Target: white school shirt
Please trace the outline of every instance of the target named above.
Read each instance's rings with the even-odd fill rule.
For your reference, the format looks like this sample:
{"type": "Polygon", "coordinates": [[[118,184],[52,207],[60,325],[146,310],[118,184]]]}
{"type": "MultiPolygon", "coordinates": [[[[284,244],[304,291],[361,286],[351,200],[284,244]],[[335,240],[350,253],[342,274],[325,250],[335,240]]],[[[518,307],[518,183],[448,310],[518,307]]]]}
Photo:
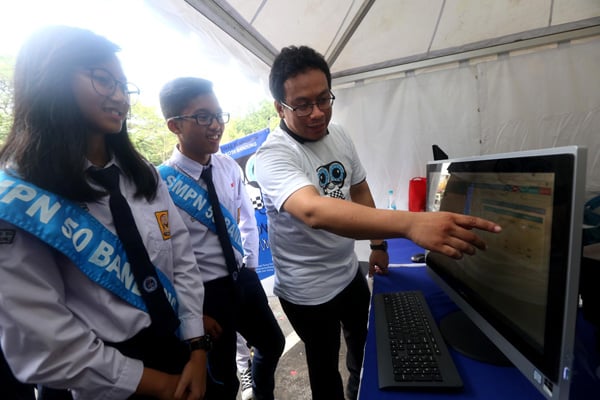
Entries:
{"type": "MultiPolygon", "coordinates": [[[[259,241],[258,232],[253,206],[247,193],[242,179],[239,165],[230,157],[221,153],[211,154],[209,165],[212,165],[212,172],[213,182],[221,205],[225,207],[233,217],[237,218],[239,208],[241,222],[239,226],[245,256],[234,247],[234,253],[239,267],[245,262],[247,267],[256,268],[258,264],[258,245],[259,241]]],[[[221,246],[217,234],[209,229],[201,222],[192,217],[184,209],[179,209],[184,222],[189,230],[196,261],[206,282],[229,275],[221,246]]],[[[206,167],[181,153],[176,145],[171,156],[164,164],[176,169],[196,182],[206,190],[206,185],[201,177],[202,172],[206,167]]]]}
{"type": "Polygon", "coordinates": [[[328,128],[329,133],[319,141],[300,143],[279,127],[270,134],[256,153],[255,171],[263,196],[268,218],[268,232],[275,271],[274,294],[292,303],[302,305],[318,305],[329,301],[344,289],[357,274],[358,262],[354,249],[354,240],[324,230],[312,228],[282,209],[283,205],[290,195],[303,187],[314,186],[321,195],[350,201],[350,187],[366,180],[366,173],[359,159],[352,141],[338,125],[330,124],[328,128]]]}
{"type": "MultiPolygon", "coordinates": [[[[71,388],[75,399],[124,399],[133,394],[142,376],[143,366],[141,361],[126,357],[112,347],[105,346],[103,342],[121,342],[132,337],[151,323],[149,315],[131,305],[89,279],[65,256],[30,234],[0,219],[0,232],[14,234],[13,239],[0,241],[0,332],[1,346],[16,377],[21,381],[59,388],[71,388]]],[[[169,195],[165,184],[160,179],[156,198],[150,202],[143,198],[134,198],[135,186],[125,175],[120,174],[120,189],[131,206],[135,221],[151,260],[172,281],[179,303],[180,337],[186,339],[203,335],[202,308],[204,289],[201,276],[194,259],[187,230],[169,195]],[[167,211],[171,238],[166,241],[162,236],[155,212],[167,211]]],[[[108,204],[108,195],[95,202],[82,205],[103,225],[116,235],[115,228],[108,204]]],[[[0,202],[5,194],[0,189],[0,202]]]]}

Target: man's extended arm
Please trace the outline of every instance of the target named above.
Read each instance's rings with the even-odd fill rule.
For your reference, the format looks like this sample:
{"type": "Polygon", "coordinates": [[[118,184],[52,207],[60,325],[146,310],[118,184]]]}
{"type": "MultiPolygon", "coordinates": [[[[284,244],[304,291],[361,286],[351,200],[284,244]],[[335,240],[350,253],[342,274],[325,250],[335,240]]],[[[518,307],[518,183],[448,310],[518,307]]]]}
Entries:
{"type": "Polygon", "coordinates": [[[485,249],[485,243],[473,230],[474,228],[498,233],[501,229],[496,223],[476,217],[444,212],[427,213],[377,209],[356,203],[328,197],[320,196],[315,187],[310,185],[301,188],[289,196],[283,205],[283,209],[314,229],[324,229],[342,236],[360,239],[406,237],[422,247],[455,258],[461,258],[463,254],[475,254],[476,248],[485,249]]]}
{"type": "MultiPolygon", "coordinates": [[[[369,275],[371,276],[375,274],[387,274],[389,263],[389,255],[387,250],[377,249],[372,249],[369,258],[369,275]]],[[[350,190],[350,194],[352,201],[365,206],[375,208],[375,203],[371,193],[370,189],[366,180],[365,180],[355,185],[351,186],[350,190]]],[[[371,239],[371,245],[381,246],[383,242],[381,239],[371,239]]]]}

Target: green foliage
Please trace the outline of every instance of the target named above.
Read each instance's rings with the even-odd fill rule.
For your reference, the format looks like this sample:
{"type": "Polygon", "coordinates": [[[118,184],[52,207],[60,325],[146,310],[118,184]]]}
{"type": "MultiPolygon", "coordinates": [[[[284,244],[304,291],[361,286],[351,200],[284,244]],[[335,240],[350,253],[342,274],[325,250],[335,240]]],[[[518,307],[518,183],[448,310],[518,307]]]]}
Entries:
{"type": "Polygon", "coordinates": [[[12,95],[13,91],[12,80],[15,60],[11,57],[4,56],[0,56],[0,146],[3,144],[9,132],[12,121],[12,110],[13,106],[12,101],[12,95]]]}
{"type": "Polygon", "coordinates": [[[177,141],[176,136],[168,130],[166,123],[162,117],[158,115],[158,110],[154,107],[143,105],[138,103],[132,107],[131,115],[127,122],[129,135],[136,149],[154,165],[159,165],[168,158],[169,158],[177,141]]]}
{"type": "Polygon", "coordinates": [[[272,101],[266,100],[257,105],[257,109],[244,116],[241,118],[233,118],[226,126],[225,132],[221,143],[226,143],[248,135],[268,127],[272,130],[279,124],[279,118],[276,112],[272,101]]]}

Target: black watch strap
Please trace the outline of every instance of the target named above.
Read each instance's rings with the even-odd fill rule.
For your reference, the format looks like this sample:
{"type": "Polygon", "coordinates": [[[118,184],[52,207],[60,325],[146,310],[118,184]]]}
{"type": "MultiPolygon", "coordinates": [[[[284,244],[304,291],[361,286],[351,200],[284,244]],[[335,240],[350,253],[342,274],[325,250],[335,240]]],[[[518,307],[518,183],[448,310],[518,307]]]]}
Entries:
{"type": "Polygon", "coordinates": [[[187,342],[188,346],[190,352],[200,349],[204,350],[208,352],[212,349],[212,339],[210,335],[207,334],[198,338],[195,338],[187,342]]]}
{"type": "Polygon", "coordinates": [[[370,249],[373,250],[378,250],[387,251],[388,247],[388,245],[387,241],[384,240],[381,244],[373,245],[375,244],[370,244],[370,249]]]}

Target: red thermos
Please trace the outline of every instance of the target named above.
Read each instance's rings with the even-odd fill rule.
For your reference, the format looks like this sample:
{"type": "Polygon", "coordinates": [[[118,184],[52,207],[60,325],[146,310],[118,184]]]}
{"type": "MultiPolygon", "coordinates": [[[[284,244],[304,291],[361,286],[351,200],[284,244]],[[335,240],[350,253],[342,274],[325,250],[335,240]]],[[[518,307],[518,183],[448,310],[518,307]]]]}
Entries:
{"type": "Polygon", "coordinates": [[[425,211],[426,197],[426,177],[415,177],[410,179],[409,186],[409,192],[408,207],[409,211],[425,211]]]}

